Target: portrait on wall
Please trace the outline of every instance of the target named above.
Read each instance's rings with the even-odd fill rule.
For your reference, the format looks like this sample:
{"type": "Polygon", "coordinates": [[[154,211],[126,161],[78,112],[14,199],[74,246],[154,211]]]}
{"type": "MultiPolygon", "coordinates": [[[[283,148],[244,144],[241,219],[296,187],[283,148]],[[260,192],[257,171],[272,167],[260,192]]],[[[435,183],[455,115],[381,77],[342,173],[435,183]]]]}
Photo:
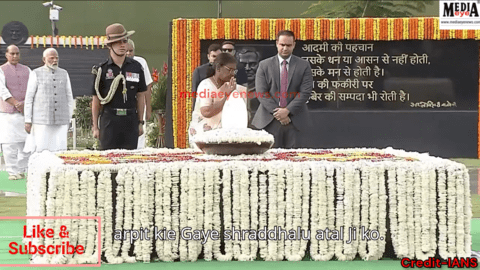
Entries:
{"type": "Polygon", "coordinates": [[[18,21],[13,21],[4,25],[2,31],[2,38],[4,42],[8,45],[12,44],[17,45],[22,45],[27,41],[28,37],[28,30],[26,26],[22,23],[18,21]]]}

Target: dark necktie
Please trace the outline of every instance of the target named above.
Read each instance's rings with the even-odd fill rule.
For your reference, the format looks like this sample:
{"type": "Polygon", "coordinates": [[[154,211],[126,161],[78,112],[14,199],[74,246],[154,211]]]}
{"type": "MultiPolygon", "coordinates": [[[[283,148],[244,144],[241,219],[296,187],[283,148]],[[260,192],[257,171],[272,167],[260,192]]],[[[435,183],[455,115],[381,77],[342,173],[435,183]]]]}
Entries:
{"type": "Polygon", "coordinates": [[[287,106],[287,98],[286,100],[287,93],[288,79],[287,62],[285,59],[282,63],[281,85],[280,98],[280,102],[279,106],[283,108],[287,106]]]}

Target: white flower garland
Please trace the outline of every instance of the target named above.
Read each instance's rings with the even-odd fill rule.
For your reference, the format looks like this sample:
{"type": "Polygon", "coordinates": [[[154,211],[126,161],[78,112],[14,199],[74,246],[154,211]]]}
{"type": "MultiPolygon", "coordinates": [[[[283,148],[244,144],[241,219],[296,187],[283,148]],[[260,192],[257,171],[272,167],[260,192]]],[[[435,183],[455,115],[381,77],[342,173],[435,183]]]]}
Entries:
{"type": "MultiPolygon", "coordinates": [[[[180,200],[179,202],[180,194],[180,169],[183,164],[175,163],[171,169],[171,188],[172,186],[171,195],[171,229],[177,232],[180,232],[180,200]]],[[[178,233],[177,236],[171,245],[168,251],[170,253],[170,257],[172,261],[180,257],[179,244],[180,238],[178,233]]],[[[168,245],[164,247],[167,249],[168,245]]]]}
{"type": "MultiPolygon", "coordinates": [[[[145,180],[137,173],[134,174],[133,189],[133,226],[132,230],[138,232],[141,227],[141,222],[142,202],[141,197],[142,195],[141,182],[145,180]]],[[[134,240],[133,245],[134,255],[137,261],[142,260],[142,242],[139,240],[134,240]]]]}
{"type": "MultiPolygon", "coordinates": [[[[213,207],[212,220],[213,224],[212,225],[213,229],[218,231],[221,235],[222,230],[221,225],[220,209],[221,205],[220,203],[221,201],[220,187],[221,181],[219,168],[212,166],[213,174],[213,203],[214,201],[213,207]]],[[[218,259],[218,256],[222,255],[220,250],[221,244],[223,237],[220,235],[220,240],[213,242],[212,250],[213,256],[218,259]]]]}
{"type": "MultiPolygon", "coordinates": [[[[219,204],[219,201],[215,201],[215,182],[214,169],[210,166],[205,169],[204,173],[205,189],[205,205],[204,216],[205,214],[204,223],[204,229],[212,231],[214,228],[215,221],[214,220],[215,211],[214,206],[215,204],[219,204]]],[[[204,259],[207,261],[211,261],[213,258],[213,252],[214,240],[208,238],[204,246],[204,259]]],[[[218,227],[214,229],[219,233],[218,227]]],[[[218,240],[214,242],[221,242],[218,240]]]]}
{"type": "MultiPolygon", "coordinates": [[[[463,173],[463,177],[457,180],[458,186],[463,184],[464,192],[464,212],[459,214],[463,214],[464,222],[464,227],[463,236],[465,239],[464,245],[465,247],[464,254],[460,254],[460,256],[465,257],[470,257],[472,252],[471,247],[471,228],[472,210],[470,190],[470,186],[469,175],[467,168],[463,165],[461,167],[463,173]]],[[[457,187],[460,188],[462,187],[457,187]]]]}
{"type": "MultiPolygon", "coordinates": [[[[124,189],[124,219],[123,230],[132,230],[133,224],[133,215],[132,213],[134,205],[134,190],[133,186],[134,180],[134,175],[131,170],[127,169],[124,175],[122,180],[124,189]]],[[[126,240],[122,241],[121,252],[121,256],[124,262],[131,263],[137,262],[135,256],[129,256],[129,252],[131,247],[130,240],[128,237],[126,240]]]]}
{"type": "Polygon", "coordinates": [[[97,178],[97,201],[96,216],[102,217],[101,218],[101,250],[99,250],[99,251],[102,255],[106,248],[105,241],[105,233],[106,227],[105,220],[104,215],[105,217],[105,209],[104,211],[105,203],[105,184],[100,175],[97,178]]]}
{"type": "MultiPolygon", "coordinates": [[[[79,187],[79,183],[78,172],[72,169],[66,171],[65,176],[70,184],[70,192],[65,194],[70,197],[70,205],[66,204],[64,210],[64,216],[79,216],[80,208],[79,187]],[[70,209],[67,208],[70,207],[70,209]]],[[[71,220],[66,220],[67,229],[69,233],[69,237],[65,240],[69,241],[71,245],[76,246],[79,240],[79,219],[73,219],[71,220]]],[[[67,255],[67,262],[71,264],[73,263],[77,263],[77,259],[73,256],[77,254],[73,254],[71,255],[67,255]]]]}
{"type": "MultiPolygon", "coordinates": [[[[276,171],[274,165],[269,164],[268,171],[268,224],[268,230],[273,230],[275,226],[277,226],[277,191],[277,178],[276,171]]],[[[278,249],[278,245],[282,245],[287,243],[285,239],[279,240],[269,239],[267,234],[267,242],[268,254],[265,258],[266,261],[273,261],[282,260],[284,256],[280,256],[277,251],[278,249]]],[[[291,196],[292,190],[287,188],[287,211],[293,209],[288,207],[289,206],[288,201],[289,191],[291,196]]],[[[287,251],[286,249],[286,254],[288,254],[287,251]]]]}
{"type": "MultiPolygon", "coordinates": [[[[196,189],[194,195],[194,199],[196,199],[196,230],[204,230],[205,209],[205,202],[204,187],[205,183],[204,176],[204,167],[199,165],[195,163],[191,165],[191,170],[190,168],[191,173],[195,174],[192,180],[195,181],[194,184],[196,189]]],[[[196,249],[195,260],[197,260],[203,249],[205,245],[202,245],[202,241],[204,240],[208,241],[208,239],[203,239],[199,241],[195,241],[196,249]]]]}
{"type": "MultiPolygon", "coordinates": [[[[185,189],[185,193],[187,200],[187,204],[183,204],[188,207],[185,212],[186,222],[180,227],[190,227],[191,231],[199,229],[197,222],[198,217],[197,212],[197,182],[196,173],[194,168],[185,168],[185,172],[182,168],[182,175],[188,177],[185,185],[182,184],[182,190],[185,189]]],[[[186,260],[193,262],[197,260],[198,254],[198,244],[199,244],[197,240],[189,240],[186,241],[188,248],[186,260]]]]}
{"type": "MultiPolygon", "coordinates": [[[[232,170],[233,177],[232,182],[232,210],[233,226],[236,230],[240,230],[244,229],[241,224],[241,213],[243,206],[240,200],[241,195],[241,191],[240,186],[241,186],[240,171],[235,168],[230,167],[232,170]]],[[[240,260],[241,250],[241,239],[236,235],[231,235],[235,237],[235,240],[232,240],[233,244],[233,258],[239,260],[240,260]]]]}
{"type": "MultiPolygon", "coordinates": [[[[78,195],[78,199],[74,198],[78,201],[78,216],[87,216],[87,208],[88,198],[87,194],[88,190],[88,183],[87,177],[90,171],[83,171],[80,176],[78,195]]],[[[87,224],[88,220],[84,219],[80,219],[78,223],[78,245],[82,245],[84,248],[84,254],[80,255],[75,255],[76,262],[80,264],[86,262],[87,241],[87,237],[88,229],[87,224]]]]}
{"type": "MultiPolygon", "coordinates": [[[[271,169],[276,171],[277,181],[276,179],[277,192],[276,190],[277,198],[277,225],[285,230],[287,229],[286,220],[286,204],[287,204],[285,196],[286,186],[286,179],[284,166],[280,166],[279,164],[275,164],[271,169]]],[[[282,260],[286,255],[285,251],[287,243],[286,239],[282,239],[279,244],[277,248],[277,255],[278,253],[277,259],[282,260]]]]}
{"type": "MultiPolygon", "coordinates": [[[[361,167],[361,211],[360,209],[361,216],[361,220],[360,224],[367,229],[367,224],[369,224],[369,184],[370,172],[369,167],[361,167]]],[[[359,254],[362,259],[367,259],[367,241],[364,239],[360,239],[359,247],[358,250],[359,254]]],[[[360,236],[361,234],[361,228],[360,230],[360,236]]]]}
{"type": "MultiPolygon", "coordinates": [[[[311,167],[312,175],[312,206],[312,218],[312,222],[311,226],[312,230],[312,235],[317,235],[317,232],[321,231],[325,232],[327,228],[330,230],[334,227],[334,218],[335,212],[334,207],[334,185],[333,180],[334,168],[330,165],[322,162],[320,163],[312,163],[311,167]]],[[[326,261],[331,259],[335,253],[335,245],[334,241],[326,241],[325,234],[323,239],[318,240],[314,237],[312,237],[311,242],[310,254],[315,261],[326,261]]]]}
{"type": "Polygon", "coordinates": [[[409,257],[413,258],[415,255],[415,236],[414,203],[414,198],[416,198],[416,193],[420,191],[415,189],[414,184],[413,171],[413,167],[408,169],[406,175],[406,188],[407,194],[410,194],[410,196],[407,196],[407,226],[408,240],[407,245],[409,248],[408,258],[409,257]]]}
{"type": "Polygon", "coordinates": [[[149,240],[144,240],[143,258],[144,262],[150,262],[150,258],[153,251],[153,241],[154,235],[153,230],[154,232],[153,224],[154,214],[154,210],[152,206],[154,205],[154,190],[155,186],[154,175],[152,171],[148,169],[144,169],[143,172],[144,172],[143,176],[145,176],[146,186],[148,196],[145,201],[147,202],[144,209],[142,210],[146,212],[147,217],[145,221],[146,222],[144,227],[148,228],[149,233],[148,234],[149,240]]]}
{"type": "Polygon", "coordinates": [[[218,129],[212,130],[195,135],[193,139],[195,143],[199,142],[210,143],[246,143],[250,142],[258,144],[265,143],[269,143],[273,144],[275,138],[271,134],[263,130],[254,130],[247,128],[240,128],[238,129],[218,129]]]}
{"type": "MultiPolygon", "coordinates": [[[[288,222],[288,215],[287,218],[287,234],[289,230],[299,231],[296,229],[301,228],[302,222],[302,195],[303,193],[302,188],[303,184],[302,173],[302,168],[299,166],[294,166],[293,164],[287,167],[287,182],[292,189],[292,204],[289,204],[287,198],[287,212],[290,205],[292,214],[291,222],[288,222]],[[291,172],[292,177],[288,177],[291,172]]],[[[300,241],[298,238],[302,236],[297,234],[297,239],[291,240],[285,240],[285,244],[287,248],[285,252],[286,259],[290,261],[297,261],[301,260],[303,256],[302,251],[300,247],[300,241]]],[[[287,192],[288,195],[288,189],[287,192]]]]}
{"type": "Polygon", "coordinates": [[[340,230],[340,227],[343,226],[343,241],[335,241],[335,256],[340,260],[353,260],[357,253],[354,245],[359,242],[350,238],[350,227],[353,231],[354,212],[357,208],[354,209],[354,194],[359,191],[354,191],[354,176],[355,169],[350,163],[344,169],[339,167],[336,168],[337,176],[336,182],[337,192],[337,197],[336,230],[340,230]],[[339,199],[343,198],[343,200],[339,199]]]}
{"type": "Polygon", "coordinates": [[[112,215],[113,211],[113,202],[111,198],[112,190],[112,183],[111,176],[110,172],[106,171],[101,171],[99,177],[99,181],[103,182],[105,186],[105,198],[104,217],[105,223],[104,221],[105,231],[105,257],[108,263],[113,264],[119,264],[123,262],[123,259],[115,254],[113,248],[114,248],[113,243],[113,219],[112,215]]]}
{"type": "Polygon", "coordinates": [[[377,260],[382,258],[385,251],[386,244],[387,226],[386,227],[387,212],[386,207],[388,200],[386,193],[386,189],[387,189],[386,185],[385,176],[385,168],[383,164],[379,164],[377,168],[378,178],[379,193],[378,204],[379,217],[378,223],[379,239],[374,241],[377,241],[378,248],[378,252],[376,258],[377,260]]]}
{"type": "MultiPolygon", "coordinates": [[[[84,263],[100,263],[98,260],[98,253],[101,252],[100,247],[98,245],[98,231],[99,229],[97,220],[89,219],[91,220],[87,220],[87,245],[85,248],[85,256],[84,263]]],[[[91,171],[86,171],[85,178],[87,182],[87,216],[96,216],[96,204],[97,202],[96,197],[96,193],[98,197],[98,191],[95,187],[96,182],[94,173],[91,171]]]]}
{"type": "MultiPolygon", "coordinates": [[[[167,217],[164,217],[164,200],[163,202],[164,189],[168,188],[164,185],[164,180],[163,173],[165,168],[161,167],[156,169],[155,174],[155,211],[154,215],[155,219],[155,225],[158,230],[163,230],[164,226],[164,219],[167,219],[167,217]]],[[[157,255],[160,260],[166,261],[166,258],[164,254],[164,246],[167,239],[157,239],[155,243],[157,255]]]]}
{"type": "MultiPolygon", "coordinates": [[[[258,178],[258,171],[255,167],[249,175],[250,191],[250,229],[258,231],[259,229],[259,218],[258,214],[259,206],[259,201],[258,178]]],[[[259,239],[256,240],[250,240],[250,253],[253,260],[257,257],[259,239]]],[[[279,209],[283,205],[284,207],[284,203],[279,204],[279,209]]],[[[284,213],[281,210],[280,213],[284,213]]],[[[279,185],[279,189],[280,187],[282,185],[279,185]]],[[[284,186],[284,180],[283,183],[284,186]]]]}
{"type": "MultiPolygon", "coordinates": [[[[225,168],[223,171],[222,179],[220,179],[223,189],[222,195],[223,201],[223,210],[224,230],[230,230],[232,233],[232,209],[231,186],[232,182],[231,175],[231,171],[229,168],[225,168]]],[[[220,245],[216,246],[214,250],[214,255],[217,260],[222,261],[228,261],[232,260],[233,254],[233,243],[232,239],[224,241],[225,250],[225,254],[221,254],[220,245]]],[[[219,215],[218,221],[220,221],[220,217],[219,215]]],[[[220,215],[220,210],[217,214],[220,215]]],[[[218,224],[220,227],[220,222],[218,224]]]]}
{"type": "MultiPolygon", "coordinates": [[[[57,192],[55,200],[55,215],[62,216],[63,212],[63,207],[70,204],[70,198],[67,196],[65,196],[65,190],[69,190],[70,186],[67,179],[65,177],[65,171],[60,169],[56,172],[58,179],[57,192]]],[[[53,245],[57,245],[61,244],[61,240],[59,235],[60,229],[63,223],[66,220],[56,219],[54,223],[53,231],[56,232],[53,238],[53,245]]],[[[66,263],[66,257],[62,254],[49,255],[51,265],[52,264],[62,264],[66,263]]]]}
{"type": "MultiPolygon", "coordinates": [[[[259,229],[265,228],[267,225],[267,202],[268,204],[267,195],[267,183],[266,185],[267,178],[265,174],[265,170],[258,169],[259,195],[259,229]]],[[[267,243],[267,241],[259,241],[259,253],[261,258],[264,259],[268,256],[267,243]]]]}
{"type": "MultiPolygon", "coordinates": [[[[398,242],[398,251],[395,247],[396,254],[397,252],[397,257],[403,258],[404,257],[411,257],[412,254],[409,251],[408,238],[407,223],[409,220],[407,217],[407,188],[406,173],[406,169],[398,166],[397,171],[397,181],[398,213],[398,242]]],[[[394,236],[392,234],[392,239],[394,236]]]]}
{"type": "Polygon", "coordinates": [[[465,201],[463,177],[463,171],[456,167],[455,173],[456,179],[455,178],[456,199],[456,204],[455,209],[457,217],[455,221],[456,243],[455,253],[460,257],[470,257],[472,251],[466,252],[465,239],[465,234],[464,211],[465,201]]]}
{"type": "MultiPolygon", "coordinates": [[[[188,193],[190,186],[188,179],[187,168],[183,167],[181,169],[181,175],[185,180],[180,182],[180,216],[179,214],[180,220],[180,228],[188,227],[188,217],[187,219],[188,214],[189,204],[188,197],[188,193]],[[187,177],[184,176],[187,174],[187,177]]],[[[188,254],[187,241],[183,237],[179,236],[180,245],[179,248],[180,261],[186,261],[188,258],[188,254]]]]}
{"type": "Polygon", "coordinates": [[[399,231],[398,226],[398,210],[397,206],[398,204],[397,191],[398,193],[397,187],[396,168],[392,163],[388,163],[386,167],[387,172],[387,176],[388,182],[387,180],[389,195],[389,208],[390,228],[390,232],[392,241],[392,245],[395,253],[398,257],[399,255],[397,250],[399,245],[398,238],[399,231]]]}
{"type": "MultiPolygon", "coordinates": [[[[157,228],[177,231],[175,241],[163,240],[157,241],[157,254],[162,261],[173,261],[182,255],[181,260],[196,261],[203,248],[206,261],[214,257],[220,260],[253,260],[259,250],[262,258],[268,260],[301,260],[305,254],[306,240],[283,240],[256,241],[248,240],[224,240],[225,254],[219,249],[223,240],[201,239],[207,242],[203,247],[201,241],[191,240],[182,244],[179,233],[181,228],[188,226],[198,230],[216,230],[221,233],[220,207],[223,207],[224,230],[252,229],[252,230],[281,228],[285,230],[311,229],[310,254],[314,260],[330,260],[334,254],[341,260],[349,260],[355,257],[357,251],[363,259],[381,259],[385,249],[386,223],[386,203],[385,176],[388,177],[390,230],[395,251],[398,257],[424,259],[435,255],[437,245],[441,258],[469,256],[471,251],[470,219],[471,213],[468,173],[463,165],[422,154],[391,150],[385,151],[374,150],[381,154],[392,153],[398,157],[410,156],[419,160],[371,163],[367,161],[337,163],[309,161],[301,163],[281,160],[272,162],[244,161],[245,157],[230,161],[229,157],[211,157],[227,161],[218,164],[207,160],[201,163],[178,162],[155,164],[134,165],[137,172],[133,175],[129,164],[119,170],[118,176],[115,229],[129,229],[152,228],[154,217],[157,228]],[[347,244],[346,237],[341,241],[314,240],[317,230],[344,228],[344,237],[350,227],[357,229],[357,240],[347,244]],[[368,230],[377,230],[382,239],[367,241],[359,240],[361,224],[368,230]],[[221,180],[217,168],[222,168],[223,176],[221,180]],[[155,178],[151,172],[150,166],[156,170],[155,178]],[[219,206],[221,195],[225,204],[219,206]],[[438,238],[435,227],[438,222],[438,238]],[[220,184],[224,189],[220,195],[220,184]],[[337,198],[333,198],[336,187],[337,198]],[[157,210],[154,214],[152,204],[157,210]]],[[[110,171],[117,171],[119,165],[63,165],[45,153],[31,159],[38,162],[30,167],[36,174],[29,178],[28,189],[40,192],[27,198],[28,214],[55,216],[98,215],[102,217],[102,238],[104,255],[109,263],[134,262],[136,258],[128,256],[129,241],[113,241],[111,187],[110,171]],[[49,167],[42,167],[37,157],[52,161],[49,167]],[[90,167],[99,172],[97,189],[90,167]],[[47,180],[42,171],[51,171],[47,189],[47,180]],[[123,257],[118,257],[120,249],[123,257]],[[79,180],[78,171],[82,172],[79,180]]],[[[81,221],[47,220],[43,224],[59,233],[61,225],[66,225],[70,233],[70,244],[84,244],[85,256],[33,256],[32,263],[97,263],[95,220],[81,221]]],[[[134,253],[138,259],[148,262],[152,253],[152,241],[135,241],[134,253]]],[[[63,240],[57,236],[53,239],[33,240],[37,243],[59,244],[63,240]]],[[[189,151],[161,150],[162,153],[190,153],[189,151]]],[[[158,153],[146,149],[143,153],[158,153]]]]}
{"type": "MultiPolygon", "coordinates": [[[[116,215],[115,219],[114,228],[115,231],[120,231],[123,238],[123,227],[125,219],[124,217],[125,201],[125,179],[128,175],[129,170],[130,169],[126,168],[118,171],[117,175],[115,179],[116,185],[116,202],[115,211],[116,215]]],[[[112,256],[119,258],[118,254],[121,246],[122,241],[118,240],[113,240],[112,252],[112,256]]],[[[122,260],[123,263],[123,257],[122,260]]]]}
{"type": "Polygon", "coordinates": [[[456,202],[457,198],[456,193],[457,192],[456,187],[456,174],[454,166],[448,166],[447,169],[447,229],[447,253],[450,255],[447,257],[454,257],[456,253],[456,218],[457,220],[456,211],[456,202]]]}
{"type": "MultiPolygon", "coordinates": [[[[240,228],[243,230],[252,230],[251,226],[253,217],[250,216],[251,210],[251,204],[250,206],[251,198],[249,192],[250,183],[248,176],[248,167],[244,166],[239,166],[235,168],[239,177],[240,199],[240,228]]],[[[256,255],[256,251],[252,253],[251,246],[251,240],[249,240],[247,235],[247,239],[243,239],[239,243],[241,247],[241,253],[239,257],[238,255],[238,260],[243,261],[251,261],[255,259],[256,255]]]]}
{"type": "Polygon", "coordinates": [[[303,180],[302,187],[302,215],[301,226],[300,239],[301,237],[300,243],[300,247],[299,254],[302,259],[304,257],[307,250],[307,245],[312,236],[310,231],[309,224],[310,210],[309,212],[310,194],[310,182],[311,178],[310,174],[310,170],[308,166],[302,163],[302,176],[303,180]],[[306,237],[304,240],[304,236],[306,237]]]}

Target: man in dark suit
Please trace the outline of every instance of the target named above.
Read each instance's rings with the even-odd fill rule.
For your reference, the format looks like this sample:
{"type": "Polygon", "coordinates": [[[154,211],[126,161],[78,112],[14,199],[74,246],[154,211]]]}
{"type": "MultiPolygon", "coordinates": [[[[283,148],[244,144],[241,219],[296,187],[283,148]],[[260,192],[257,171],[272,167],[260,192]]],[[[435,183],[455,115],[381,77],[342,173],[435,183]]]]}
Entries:
{"type": "Polygon", "coordinates": [[[275,137],[274,148],[296,148],[301,145],[297,138],[298,132],[306,130],[309,124],[309,115],[306,103],[309,97],[313,87],[313,79],[310,64],[305,60],[292,54],[295,44],[294,32],[283,30],[278,32],[276,39],[276,43],[278,55],[266,59],[260,62],[256,75],[255,85],[257,98],[261,102],[252,122],[258,129],[264,129],[275,137]]]}
{"type": "Polygon", "coordinates": [[[207,57],[209,62],[205,64],[199,66],[194,70],[192,78],[192,93],[193,95],[192,104],[194,108],[195,102],[195,94],[197,90],[197,88],[201,81],[207,78],[208,77],[207,72],[211,66],[211,65],[219,54],[222,53],[221,46],[220,44],[214,43],[208,47],[207,53],[207,57]]]}

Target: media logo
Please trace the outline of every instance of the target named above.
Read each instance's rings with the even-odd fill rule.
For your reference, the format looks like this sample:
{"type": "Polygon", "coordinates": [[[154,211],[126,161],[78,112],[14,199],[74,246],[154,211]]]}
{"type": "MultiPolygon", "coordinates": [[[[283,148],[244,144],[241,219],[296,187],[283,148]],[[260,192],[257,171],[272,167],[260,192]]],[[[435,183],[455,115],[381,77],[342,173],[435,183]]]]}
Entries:
{"type": "Polygon", "coordinates": [[[462,0],[453,1],[441,0],[439,3],[439,10],[440,26],[439,24],[441,30],[467,30],[480,29],[480,1],[476,0],[472,0],[468,1],[462,0]]]}

